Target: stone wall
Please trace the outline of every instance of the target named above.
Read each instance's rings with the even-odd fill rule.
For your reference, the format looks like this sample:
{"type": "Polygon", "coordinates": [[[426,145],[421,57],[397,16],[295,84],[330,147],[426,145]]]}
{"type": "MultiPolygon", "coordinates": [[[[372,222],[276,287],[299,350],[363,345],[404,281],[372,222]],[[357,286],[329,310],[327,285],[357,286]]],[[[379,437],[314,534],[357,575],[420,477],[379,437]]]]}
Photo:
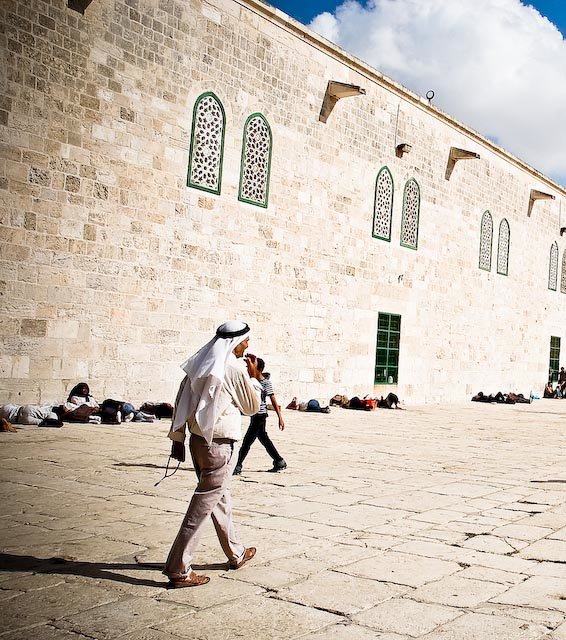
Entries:
{"type": "Polygon", "coordinates": [[[4,0],[0,6],[2,64],[0,109],[1,287],[1,401],[59,401],[76,381],[87,380],[96,397],[171,401],[180,377],[179,363],[209,337],[214,327],[229,318],[242,317],[254,328],[250,350],[264,357],[284,403],[293,395],[326,398],[336,393],[373,393],[377,318],[380,311],[402,315],[399,385],[374,388],[378,394],[395,389],[407,402],[464,401],[477,390],[541,391],[547,376],[550,335],[559,336],[566,351],[566,294],[547,289],[550,245],[557,240],[561,266],[566,240],[558,234],[560,209],[565,211],[565,190],[403,88],[313,34],[278,11],[253,0],[94,0],[83,16],[67,8],[64,0],[4,0]],[[219,196],[186,186],[193,107],[198,96],[210,90],[220,99],[227,115],[221,191],[219,196]],[[268,208],[238,202],[243,125],[254,111],[264,115],[272,130],[273,141],[268,208]],[[395,186],[391,243],[372,238],[375,179],[382,166],[390,168],[395,186]],[[399,239],[404,184],[415,177],[421,196],[418,250],[400,247],[399,239]],[[329,79],[362,87],[366,94],[339,100],[325,125],[318,118],[329,79]],[[480,221],[486,209],[494,216],[494,246],[491,273],[478,269],[480,221]],[[508,277],[496,274],[497,232],[503,217],[510,223],[511,239],[508,277]],[[479,153],[480,159],[458,161],[449,180],[444,177],[451,146],[479,153]],[[531,188],[551,194],[556,200],[537,201],[527,216],[531,188]],[[411,143],[411,153],[396,157],[395,144],[411,143]]]}

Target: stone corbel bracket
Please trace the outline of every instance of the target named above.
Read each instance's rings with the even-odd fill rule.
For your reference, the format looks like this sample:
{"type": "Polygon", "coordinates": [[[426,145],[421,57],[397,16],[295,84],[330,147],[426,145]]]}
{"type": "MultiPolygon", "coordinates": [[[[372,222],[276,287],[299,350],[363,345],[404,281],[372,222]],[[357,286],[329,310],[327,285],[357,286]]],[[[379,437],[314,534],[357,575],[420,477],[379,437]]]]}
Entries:
{"type": "Polygon", "coordinates": [[[358,86],[333,81],[329,81],[327,87],[322,106],[319,117],[319,121],[326,123],[329,116],[338,100],[342,98],[366,94],[366,90],[358,86]]]}
{"type": "Polygon", "coordinates": [[[455,165],[458,160],[469,159],[480,159],[480,154],[470,151],[454,147],[451,147],[450,149],[448,161],[445,175],[445,179],[449,180],[455,165]]]}
{"type": "Polygon", "coordinates": [[[530,218],[532,211],[533,205],[536,200],[554,200],[555,196],[535,189],[531,189],[529,199],[528,210],[527,214],[530,218]]]}
{"type": "Polygon", "coordinates": [[[92,0],[68,0],[67,5],[68,8],[79,12],[84,15],[84,13],[88,6],[91,4],[92,0]]]}

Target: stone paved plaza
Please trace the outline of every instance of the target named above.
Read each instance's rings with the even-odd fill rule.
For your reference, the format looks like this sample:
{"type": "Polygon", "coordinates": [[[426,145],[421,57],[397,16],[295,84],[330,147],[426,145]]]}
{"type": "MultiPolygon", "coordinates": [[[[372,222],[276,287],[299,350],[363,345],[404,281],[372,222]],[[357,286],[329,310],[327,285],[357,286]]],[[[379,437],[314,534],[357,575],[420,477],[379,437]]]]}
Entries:
{"type": "Polygon", "coordinates": [[[240,570],[228,572],[212,527],[208,529],[196,556],[195,568],[212,576],[210,584],[196,589],[167,590],[160,569],[194,486],[194,474],[186,463],[173,477],[154,487],[164,470],[168,450],[167,423],[108,426],[66,424],[62,429],[23,427],[16,434],[0,433],[2,464],[0,597],[2,601],[0,635],[7,640],[78,640],[86,638],[139,640],[308,638],[313,640],[425,638],[429,640],[565,640],[566,636],[566,462],[564,451],[566,402],[542,400],[529,405],[414,406],[405,411],[355,412],[336,408],[328,415],[285,412],[287,430],[276,434],[272,417],[271,431],[290,468],[282,474],[265,473],[270,461],[259,444],[253,446],[242,476],[233,480],[236,523],[246,544],[258,546],[257,558],[240,570]]]}

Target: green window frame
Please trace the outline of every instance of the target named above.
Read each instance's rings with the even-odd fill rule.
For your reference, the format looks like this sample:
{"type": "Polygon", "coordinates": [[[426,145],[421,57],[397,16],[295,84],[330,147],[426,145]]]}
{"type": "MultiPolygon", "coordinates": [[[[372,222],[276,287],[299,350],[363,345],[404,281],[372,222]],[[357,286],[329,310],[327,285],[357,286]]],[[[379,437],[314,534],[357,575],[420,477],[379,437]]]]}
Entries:
{"type": "Polygon", "coordinates": [[[253,113],[248,117],[244,126],[243,135],[239,187],[238,200],[244,202],[265,208],[267,208],[268,204],[272,147],[272,134],[270,126],[263,114],[259,113],[253,113]]]}
{"type": "Polygon", "coordinates": [[[551,336],[550,341],[550,349],[549,372],[549,381],[554,382],[558,381],[559,370],[560,354],[561,338],[556,336],[551,336]]]}
{"type": "Polygon", "coordinates": [[[497,265],[497,274],[508,276],[509,251],[510,249],[510,228],[507,219],[503,218],[500,223],[499,230],[497,265]]]}
{"type": "Polygon", "coordinates": [[[193,111],[193,115],[187,179],[187,186],[219,195],[221,191],[221,187],[226,119],[224,107],[218,97],[212,92],[205,92],[196,99],[193,111]]]}
{"type": "Polygon", "coordinates": [[[390,242],[391,240],[391,233],[394,193],[394,183],[392,174],[388,167],[384,165],[377,174],[375,185],[372,236],[372,237],[390,242]]]}
{"type": "Polygon", "coordinates": [[[385,313],[379,313],[378,318],[375,370],[374,380],[375,384],[398,384],[398,379],[399,357],[401,325],[401,315],[385,313]]]}
{"type": "Polygon", "coordinates": [[[480,236],[479,261],[478,265],[481,270],[491,271],[492,248],[493,236],[493,219],[489,211],[485,211],[482,216],[480,228],[480,236]]]}
{"type": "Polygon", "coordinates": [[[420,215],[420,188],[414,177],[406,182],[404,189],[402,213],[400,241],[401,246],[415,250],[417,250],[418,246],[419,219],[420,215]]]}

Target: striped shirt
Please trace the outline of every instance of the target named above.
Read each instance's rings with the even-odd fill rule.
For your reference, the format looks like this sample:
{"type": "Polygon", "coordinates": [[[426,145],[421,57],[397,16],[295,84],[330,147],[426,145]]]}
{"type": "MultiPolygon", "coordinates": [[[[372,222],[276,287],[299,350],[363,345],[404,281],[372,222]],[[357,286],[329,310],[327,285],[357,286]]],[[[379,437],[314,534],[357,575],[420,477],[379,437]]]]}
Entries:
{"type": "Polygon", "coordinates": [[[264,378],[259,381],[262,388],[260,400],[260,408],[257,414],[267,414],[267,405],[266,401],[267,397],[274,394],[273,386],[270,380],[264,378]]]}

